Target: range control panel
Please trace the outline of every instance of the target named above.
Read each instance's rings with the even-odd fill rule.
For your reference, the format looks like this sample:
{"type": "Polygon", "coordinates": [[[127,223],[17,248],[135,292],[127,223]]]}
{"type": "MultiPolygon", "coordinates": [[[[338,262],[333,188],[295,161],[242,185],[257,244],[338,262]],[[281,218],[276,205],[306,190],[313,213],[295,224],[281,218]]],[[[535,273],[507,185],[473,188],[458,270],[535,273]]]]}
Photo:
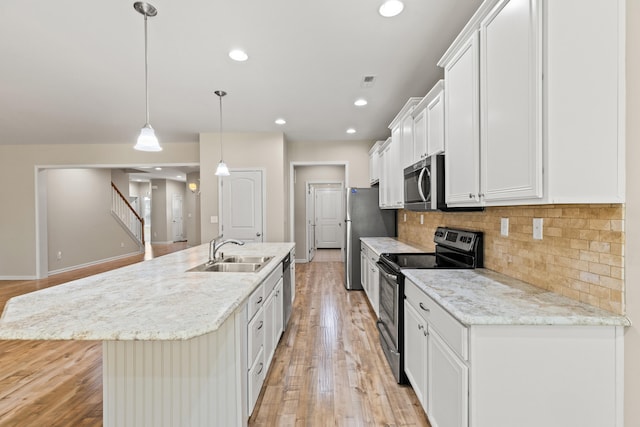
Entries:
{"type": "Polygon", "coordinates": [[[472,252],[483,233],[464,230],[460,230],[443,227],[438,227],[434,235],[434,242],[438,245],[454,248],[461,251],[468,252],[472,252]]]}

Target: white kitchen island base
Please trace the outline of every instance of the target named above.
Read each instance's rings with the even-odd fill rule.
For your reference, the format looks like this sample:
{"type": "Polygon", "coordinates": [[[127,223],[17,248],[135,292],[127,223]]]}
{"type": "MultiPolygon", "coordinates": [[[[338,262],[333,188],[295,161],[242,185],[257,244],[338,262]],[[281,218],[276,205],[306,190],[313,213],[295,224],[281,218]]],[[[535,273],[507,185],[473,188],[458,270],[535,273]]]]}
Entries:
{"type": "Polygon", "coordinates": [[[241,408],[245,401],[241,389],[240,347],[236,327],[237,316],[230,316],[218,330],[189,340],[173,341],[104,341],[103,346],[103,426],[134,427],[237,426],[246,425],[246,419],[241,408]]]}

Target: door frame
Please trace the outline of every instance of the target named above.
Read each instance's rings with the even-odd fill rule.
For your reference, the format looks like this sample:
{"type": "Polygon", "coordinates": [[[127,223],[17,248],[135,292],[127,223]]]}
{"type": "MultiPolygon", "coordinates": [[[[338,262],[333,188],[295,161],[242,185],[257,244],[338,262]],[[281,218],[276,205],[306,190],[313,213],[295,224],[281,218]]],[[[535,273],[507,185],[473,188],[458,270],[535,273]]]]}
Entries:
{"type": "MultiPolygon", "coordinates": [[[[263,242],[268,242],[268,232],[266,220],[266,209],[267,197],[266,186],[267,172],[266,168],[230,168],[229,170],[231,174],[234,172],[260,172],[262,176],[262,223],[263,233],[262,231],[263,242]]],[[[217,181],[218,191],[218,214],[220,218],[218,222],[218,236],[223,234],[222,230],[224,219],[222,204],[223,203],[222,184],[224,177],[219,177],[217,181]]]]}
{"type": "MultiPolygon", "coordinates": [[[[349,187],[349,161],[290,161],[289,164],[289,238],[289,242],[295,242],[295,204],[294,195],[295,186],[294,188],[295,180],[295,167],[302,166],[344,166],[344,189],[349,187]]],[[[305,258],[297,258],[296,262],[302,263],[306,262],[308,256],[305,253],[305,258]]],[[[300,254],[299,250],[296,254],[300,254]]]]}
{"type": "MultiPolygon", "coordinates": [[[[309,204],[305,203],[305,212],[306,225],[309,226],[309,219],[311,219],[310,215],[315,215],[316,206],[315,199],[315,190],[314,186],[319,185],[334,185],[339,186],[343,192],[346,187],[343,181],[334,181],[321,180],[317,181],[305,181],[305,198],[306,198],[305,202],[309,199],[309,192],[313,189],[314,193],[313,208],[313,212],[309,212],[309,204]]],[[[309,235],[307,229],[307,239],[305,239],[306,243],[305,262],[310,262],[313,258],[309,256],[309,252],[312,248],[312,244],[309,240],[309,235]]],[[[340,243],[340,252],[344,251],[344,237],[340,243]]],[[[345,207],[343,202],[342,207],[342,213],[344,214],[345,207]]]]}

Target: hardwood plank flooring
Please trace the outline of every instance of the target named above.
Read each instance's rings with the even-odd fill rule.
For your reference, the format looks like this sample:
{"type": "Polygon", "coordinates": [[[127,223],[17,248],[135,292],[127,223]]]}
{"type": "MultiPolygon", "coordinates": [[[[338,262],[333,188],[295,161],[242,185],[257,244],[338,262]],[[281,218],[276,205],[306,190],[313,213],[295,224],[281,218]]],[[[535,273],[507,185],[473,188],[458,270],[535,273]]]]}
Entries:
{"type": "Polygon", "coordinates": [[[249,422],[251,426],[430,426],[411,387],[396,384],[379,344],[374,314],[362,291],[345,291],[343,284],[343,262],[312,262],[296,266],[296,299],[288,327],[280,342],[255,410],[249,422]]]}
{"type": "MultiPolygon", "coordinates": [[[[380,348],[373,314],[362,291],[347,292],[342,285],[343,265],[340,261],[296,265],[296,299],[288,329],[281,340],[254,413],[249,422],[251,426],[430,426],[411,388],[396,384],[380,348]]],[[[102,426],[102,348],[99,342],[49,341],[0,341],[0,426],[102,426]]],[[[0,311],[10,297],[141,261],[141,255],[134,260],[128,258],[35,281],[0,281],[0,311]]],[[[186,246],[164,245],[145,255],[151,257],[181,249],[186,246]]]]}

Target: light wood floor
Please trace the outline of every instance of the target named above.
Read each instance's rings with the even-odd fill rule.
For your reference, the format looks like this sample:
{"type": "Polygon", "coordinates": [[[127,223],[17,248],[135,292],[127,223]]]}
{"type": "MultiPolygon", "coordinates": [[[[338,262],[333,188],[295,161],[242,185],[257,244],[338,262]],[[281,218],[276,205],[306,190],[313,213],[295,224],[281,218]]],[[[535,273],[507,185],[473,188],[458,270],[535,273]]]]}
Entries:
{"type": "Polygon", "coordinates": [[[311,262],[342,262],[341,249],[316,249],[315,254],[311,262]]]}
{"type": "MultiPolygon", "coordinates": [[[[249,426],[430,426],[411,388],[396,385],[380,349],[373,314],[362,291],[347,292],[342,285],[343,269],[341,262],[323,262],[296,265],[296,300],[289,325],[279,345],[249,426]]],[[[101,344],[97,342],[78,342],[0,341],[0,426],[102,426],[102,367],[101,344]]],[[[39,281],[0,281],[0,311],[10,297],[140,261],[143,255],[136,260],[122,260],[58,275],[39,281]]],[[[182,248],[178,244],[155,248],[154,256],[182,248]]]]}

